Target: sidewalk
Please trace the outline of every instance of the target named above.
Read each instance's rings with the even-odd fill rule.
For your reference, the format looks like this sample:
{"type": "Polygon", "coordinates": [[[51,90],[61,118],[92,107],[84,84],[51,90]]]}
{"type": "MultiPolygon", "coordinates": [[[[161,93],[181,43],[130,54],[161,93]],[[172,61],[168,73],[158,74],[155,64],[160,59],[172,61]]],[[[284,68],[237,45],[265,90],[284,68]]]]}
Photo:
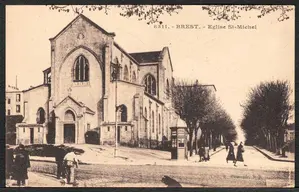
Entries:
{"type": "Polygon", "coordinates": [[[276,155],[276,154],[265,149],[259,148],[261,147],[253,146],[255,149],[264,155],[269,159],[275,161],[290,162],[295,162],[295,160],[294,155],[288,155],[287,157],[283,157],[280,155],[276,155]]]}
{"type": "MultiPolygon", "coordinates": [[[[171,153],[167,151],[163,151],[150,149],[136,148],[123,147],[119,147],[118,151],[118,155],[115,159],[114,154],[114,147],[109,146],[91,145],[76,145],[77,148],[81,148],[85,151],[82,155],[78,156],[79,160],[81,164],[102,164],[135,165],[190,165],[195,163],[199,161],[199,157],[195,154],[187,160],[171,160],[171,153]]],[[[55,157],[47,157],[31,156],[30,159],[32,161],[51,162],[55,162],[55,157]]],[[[216,149],[216,151],[210,150],[210,156],[212,156],[225,148],[224,146],[221,146],[216,149]]]]}
{"type": "MultiPolygon", "coordinates": [[[[70,188],[75,187],[71,184],[69,184],[61,185],[60,180],[56,179],[55,176],[43,173],[28,172],[28,182],[25,188],[38,187],[51,187],[51,188],[55,187],[70,188]]],[[[96,187],[167,187],[167,185],[161,182],[151,183],[125,183],[121,182],[121,183],[110,181],[108,182],[104,180],[98,179],[96,180],[89,180],[89,182],[83,181],[78,181],[78,186],[76,187],[95,187],[93,183],[93,182],[97,182],[98,186],[96,187]]],[[[6,183],[6,187],[10,188],[11,187],[15,188],[19,188],[16,181],[14,180],[7,180],[6,183]]],[[[199,186],[189,184],[181,183],[180,183],[182,187],[204,187],[200,185],[197,185],[199,186]]]]}
{"type": "MultiPolygon", "coordinates": [[[[56,179],[55,176],[47,174],[42,173],[28,172],[28,177],[29,179],[27,180],[28,182],[26,187],[72,187],[72,185],[66,185],[62,186],[60,182],[60,180],[56,179]]],[[[6,187],[18,187],[17,185],[17,181],[15,180],[6,180],[6,187]]]]}
{"type": "MultiPolygon", "coordinates": [[[[211,157],[221,151],[225,149],[225,146],[221,146],[215,149],[217,150],[215,151],[212,149],[211,148],[209,152],[210,156],[211,157]]],[[[199,155],[195,154],[192,155],[194,156],[189,157],[189,160],[187,161],[193,161],[198,162],[199,160],[199,155]]]]}

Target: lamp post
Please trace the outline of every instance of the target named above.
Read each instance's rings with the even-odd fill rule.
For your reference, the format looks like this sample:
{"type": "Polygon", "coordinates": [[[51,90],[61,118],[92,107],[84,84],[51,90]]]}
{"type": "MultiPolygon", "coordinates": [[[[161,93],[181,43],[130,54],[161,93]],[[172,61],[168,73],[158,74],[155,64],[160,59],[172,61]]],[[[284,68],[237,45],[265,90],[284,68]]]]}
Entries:
{"type": "Polygon", "coordinates": [[[117,124],[117,114],[118,110],[117,101],[117,83],[119,76],[120,63],[119,65],[118,61],[116,64],[112,64],[113,69],[112,76],[113,81],[115,81],[115,142],[114,157],[118,156],[117,155],[117,150],[118,144],[117,137],[118,133],[117,124]]]}

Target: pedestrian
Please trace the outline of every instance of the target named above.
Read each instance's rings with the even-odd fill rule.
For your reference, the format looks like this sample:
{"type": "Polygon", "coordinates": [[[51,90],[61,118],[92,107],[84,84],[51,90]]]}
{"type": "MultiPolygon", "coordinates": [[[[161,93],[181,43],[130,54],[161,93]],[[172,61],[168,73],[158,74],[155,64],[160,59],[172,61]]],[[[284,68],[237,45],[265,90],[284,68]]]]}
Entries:
{"type": "Polygon", "coordinates": [[[228,164],[228,161],[233,161],[235,167],[236,165],[236,160],[234,150],[234,145],[233,142],[229,143],[228,148],[228,154],[226,160],[228,164]]]}
{"type": "Polygon", "coordinates": [[[204,159],[205,161],[209,161],[210,159],[209,150],[209,146],[205,146],[207,147],[204,147],[204,159]]]}
{"type": "Polygon", "coordinates": [[[64,160],[65,168],[66,180],[68,184],[73,183],[71,184],[76,184],[75,177],[75,167],[78,168],[78,160],[76,154],[70,149],[69,149],[67,154],[65,155],[64,160]]]}
{"type": "Polygon", "coordinates": [[[63,147],[65,146],[63,145],[59,145],[57,148],[57,150],[55,154],[56,155],[55,158],[57,166],[57,179],[64,178],[65,178],[65,173],[64,158],[67,152],[66,151],[63,147]]]}
{"type": "Polygon", "coordinates": [[[225,141],[226,151],[228,151],[228,148],[229,144],[230,143],[226,142],[225,141]]]}
{"type": "Polygon", "coordinates": [[[244,149],[243,142],[240,142],[240,143],[237,150],[237,156],[236,161],[243,162],[244,166],[247,166],[244,161],[243,154],[245,150],[244,149]]]}
{"type": "Polygon", "coordinates": [[[216,151],[217,146],[217,142],[215,138],[214,140],[212,140],[213,151],[216,151]]]}
{"type": "Polygon", "coordinates": [[[14,161],[13,150],[9,145],[6,145],[6,156],[5,154],[6,160],[6,179],[10,179],[12,175],[13,171],[13,165],[14,161]]]}
{"type": "Polygon", "coordinates": [[[16,180],[17,180],[17,185],[20,186],[25,186],[26,184],[25,182],[28,178],[28,170],[27,170],[30,166],[30,161],[28,152],[25,150],[25,146],[22,144],[20,144],[17,149],[16,151],[15,164],[15,171],[14,175],[16,180]]]}

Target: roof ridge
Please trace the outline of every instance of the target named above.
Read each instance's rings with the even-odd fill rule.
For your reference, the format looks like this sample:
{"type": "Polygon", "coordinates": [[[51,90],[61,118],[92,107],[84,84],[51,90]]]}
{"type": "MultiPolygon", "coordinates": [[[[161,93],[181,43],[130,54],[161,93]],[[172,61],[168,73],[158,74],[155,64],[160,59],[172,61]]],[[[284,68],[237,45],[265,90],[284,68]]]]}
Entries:
{"type": "Polygon", "coordinates": [[[50,41],[56,39],[58,37],[68,28],[79,18],[81,17],[82,18],[88,22],[96,28],[106,34],[109,35],[115,36],[115,33],[113,32],[108,32],[97,24],[97,23],[94,22],[83,14],[81,14],[83,13],[79,14],[71,21],[60,31],[53,37],[49,39],[50,41]]]}
{"type": "Polygon", "coordinates": [[[158,51],[150,51],[142,52],[138,52],[128,53],[131,54],[136,54],[145,53],[158,52],[162,52],[162,50],[158,51]]]}

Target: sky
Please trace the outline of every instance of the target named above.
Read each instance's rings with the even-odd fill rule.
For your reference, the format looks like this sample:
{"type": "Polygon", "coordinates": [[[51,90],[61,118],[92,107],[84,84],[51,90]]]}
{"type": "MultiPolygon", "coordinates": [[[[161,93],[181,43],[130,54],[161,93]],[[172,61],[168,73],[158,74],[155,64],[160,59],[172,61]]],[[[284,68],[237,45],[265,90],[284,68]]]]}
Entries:
{"type": "MultiPolygon", "coordinates": [[[[294,71],[295,67],[294,48],[294,12],[289,12],[290,19],[282,22],[276,21],[280,14],[272,13],[258,20],[256,12],[244,12],[237,21],[215,21],[199,6],[186,6],[177,14],[161,16],[161,20],[169,26],[175,26],[168,29],[158,29],[151,25],[147,25],[145,21],[140,21],[135,17],[129,18],[121,17],[117,10],[113,9],[106,16],[104,12],[84,10],[83,14],[109,32],[116,32],[115,40],[128,52],[159,51],[165,46],[169,47],[174,71],[174,78],[196,80],[203,84],[214,84],[217,90],[216,94],[222,104],[237,126],[242,118],[242,109],[240,104],[244,103],[250,88],[257,86],[260,82],[272,80],[288,80],[294,91],[294,71]],[[242,29],[208,29],[208,25],[256,25],[257,29],[250,30],[242,29]],[[198,24],[203,29],[176,29],[176,24],[198,24]]],[[[43,76],[42,71],[50,66],[50,43],[49,38],[53,37],[75,18],[76,14],[72,12],[67,13],[50,10],[48,6],[6,6],[6,84],[15,85],[17,76],[17,85],[22,90],[43,83],[43,76]]],[[[294,93],[290,99],[294,100],[294,93]]]]}

